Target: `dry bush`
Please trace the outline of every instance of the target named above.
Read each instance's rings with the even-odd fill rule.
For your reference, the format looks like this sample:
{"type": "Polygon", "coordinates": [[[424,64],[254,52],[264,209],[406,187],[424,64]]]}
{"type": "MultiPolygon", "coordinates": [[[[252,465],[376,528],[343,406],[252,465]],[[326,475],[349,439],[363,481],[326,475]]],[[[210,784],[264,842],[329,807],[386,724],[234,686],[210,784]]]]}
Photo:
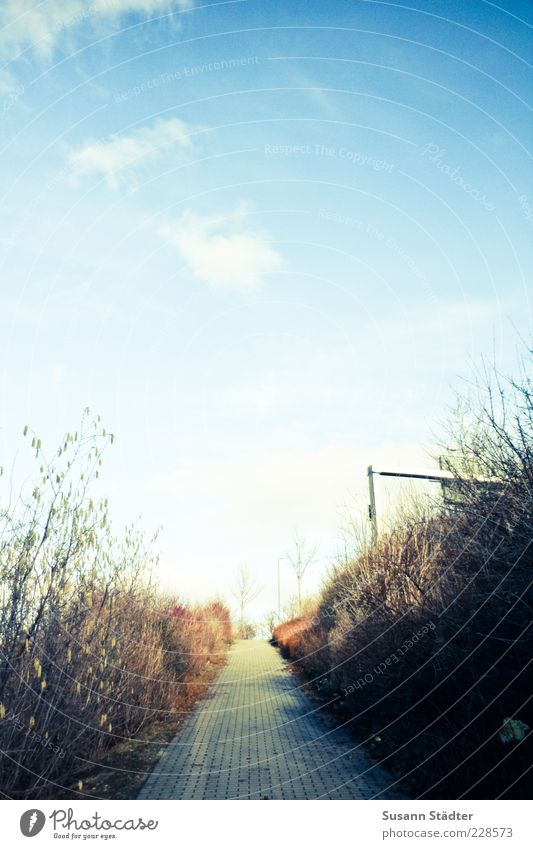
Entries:
{"type": "Polygon", "coordinates": [[[408,776],[412,792],[434,798],[519,796],[525,792],[525,773],[531,761],[531,675],[533,598],[531,593],[533,522],[533,413],[531,380],[524,371],[518,381],[495,378],[478,385],[469,400],[462,399],[450,429],[454,443],[446,464],[456,475],[450,504],[410,506],[373,547],[361,539],[357,557],[333,570],[312,618],[290,622],[276,629],[277,641],[315,686],[370,743],[375,753],[400,776],[408,776]],[[508,717],[519,721],[514,741],[502,742],[500,734],[508,717]]]}
{"type": "Polygon", "coordinates": [[[273,641],[282,648],[284,654],[289,658],[299,657],[305,644],[307,633],[312,625],[311,620],[306,618],[296,618],[283,623],[274,628],[272,633],[273,641]]]}
{"type": "Polygon", "coordinates": [[[174,615],[178,605],[159,595],[150,578],[154,558],[142,535],[130,526],[120,538],[114,537],[109,524],[107,499],[94,501],[89,493],[97,478],[103,450],[112,438],[85,415],[80,433],[68,435],[52,460],[47,461],[39,441],[34,437],[31,444],[40,468],[38,482],[0,513],[0,651],[0,787],[6,796],[57,795],[58,789],[69,784],[87,761],[97,761],[100,754],[118,740],[136,735],[146,723],[169,715],[175,709],[190,678],[197,674],[212,652],[221,651],[230,635],[229,611],[219,602],[191,609],[181,606],[182,616],[174,615]]]}

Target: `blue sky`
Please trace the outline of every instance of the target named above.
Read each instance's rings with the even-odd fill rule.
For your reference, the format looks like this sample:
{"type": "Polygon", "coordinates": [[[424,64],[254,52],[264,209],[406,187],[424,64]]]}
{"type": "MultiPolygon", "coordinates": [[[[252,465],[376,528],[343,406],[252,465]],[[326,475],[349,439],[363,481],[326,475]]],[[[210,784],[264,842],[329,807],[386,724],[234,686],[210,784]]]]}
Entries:
{"type": "MultiPolygon", "coordinates": [[[[518,333],[531,337],[529,288],[533,211],[531,176],[531,4],[524,2],[423,2],[418,7],[389,2],[167,2],[163,0],[3,0],[0,9],[1,218],[0,357],[0,463],[9,467],[27,422],[52,446],[66,430],[75,430],[86,404],[118,435],[103,477],[119,523],[141,514],[147,530],[163,524],[161,581],[192,598],[227,590],[235,567],[246,560],[264,588],[256,609],[274,607],[276,560],[290,545],[295,529],[320,549],[307,578],[307,590],[315,589],[336,546],[346,504],[358,515],[366,503],[367,463],[420,463],[463,375],[485,354],[505,370],[515,363],[518,333]]],[[[285,566],[284,596],[296,590],[285,566]]]]}

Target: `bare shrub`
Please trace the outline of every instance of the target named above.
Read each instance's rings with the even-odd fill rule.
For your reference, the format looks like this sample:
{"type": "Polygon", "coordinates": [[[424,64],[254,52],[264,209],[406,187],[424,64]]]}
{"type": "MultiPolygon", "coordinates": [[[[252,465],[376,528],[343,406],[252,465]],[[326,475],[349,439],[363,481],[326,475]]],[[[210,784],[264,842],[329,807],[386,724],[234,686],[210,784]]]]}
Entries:
{"type": "Polygon", "coordinates": [[[145,724],[173,712],[188,678],[196,673],[211,652],[220,651],[230,636],[229,612],[219,601],[202,608],[185,608],[181,619],[172,612],[177,605],[159,595],[150,575],[156,559],[142,534],[130,526],[121,537],[114,536],[109,522],[107,498],[93,500],[91,493],[99,473],[103,450],[113,438],[85,414],[80,432],[67,435],[54,457],[48,461],[37,436],[30,442],[39,470],[38,479],[0,513],[0,750],[0,785],[4,794],[35,797],[51,794],[63,785],[69,786],[87,760],[92,761],[119,739],[136,735],[145,724]]]}
{"type": "Polygon", "coordinates": [[[531,761],[530,731],[512,744],[500,732],[510,717],[527,729],[533,728],[529,666],[532,654],[533,427],[532,384],[525,368],[518,380],[483,376],[467,399],[462,398],[448,428],[446,465],[455,475],[447,501],[431,508],[427,502],[405,510],[373,547],[362,537],[355,559],[333,569],[313,616],[282,624],[275,632],[279,644],[321,692],[371,745],[376,755],[410,782],[413,793],[435,798],[518,796],[525,791],[524,776],[531,761]]]}

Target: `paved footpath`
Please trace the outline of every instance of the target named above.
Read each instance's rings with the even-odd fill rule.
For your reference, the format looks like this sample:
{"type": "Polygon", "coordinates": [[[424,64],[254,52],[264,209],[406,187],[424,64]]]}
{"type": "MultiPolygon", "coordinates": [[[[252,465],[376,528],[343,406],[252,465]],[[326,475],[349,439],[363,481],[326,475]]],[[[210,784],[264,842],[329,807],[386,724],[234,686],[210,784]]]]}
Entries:
{"type": "Polygon", "coordinates": [[[298,683],[277,651],[265,641],[238,641],[230,650],[228,663],[210,689],[208,696],[186,720],[178,735],[167,746],[139,795],[140,799],[384,799],[403,798],[391,777],[368,757],[349,734],[332,726],[331,722],[298,687],[298,683]]]}

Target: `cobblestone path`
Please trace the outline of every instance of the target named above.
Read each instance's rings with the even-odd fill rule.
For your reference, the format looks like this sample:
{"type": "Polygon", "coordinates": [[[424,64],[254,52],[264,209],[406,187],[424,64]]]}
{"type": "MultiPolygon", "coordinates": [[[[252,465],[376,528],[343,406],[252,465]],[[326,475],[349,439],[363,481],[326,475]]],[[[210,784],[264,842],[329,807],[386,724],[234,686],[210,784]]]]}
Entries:
{"type": "Polygon", "coordinates": [[[230,650],[228,663],[212,686],[208,696],[186,720],[179,734],[169,744],[140,792],[139,799],[386,799],[403,798],[391,777],[365,754],[350,735],[332,726],[331,722],[298,687],[297,682],[276,650],[264,641],[239,641],[230,650]]]}

